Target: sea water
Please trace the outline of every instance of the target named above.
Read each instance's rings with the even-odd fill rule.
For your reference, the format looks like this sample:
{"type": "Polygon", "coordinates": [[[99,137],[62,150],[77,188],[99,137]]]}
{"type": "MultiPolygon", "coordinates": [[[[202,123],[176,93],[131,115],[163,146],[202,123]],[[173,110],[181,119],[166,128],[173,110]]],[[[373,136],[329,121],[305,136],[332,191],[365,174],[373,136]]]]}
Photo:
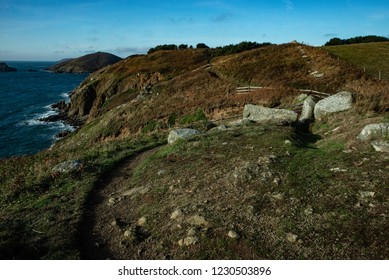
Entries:
{"type": "Polygon", "coordinates": [[[55,103],[61,100],[69,101],[68,94],[86,78],[87,74],[57,74],[43,70],[47,67],[54,64],[54,62],[5,62],[11,67],[17,68],[18,72],[0,72],[0,159],[7,157],[16,156],[35,153],[51,146],[56,139],[55,135],[59,132],[65,130],[71,130],[72,128],[62,122],[56,122],[50,123],[39,121],[40,119],[57,113],[51,108],[51,104],[55,103]]]}

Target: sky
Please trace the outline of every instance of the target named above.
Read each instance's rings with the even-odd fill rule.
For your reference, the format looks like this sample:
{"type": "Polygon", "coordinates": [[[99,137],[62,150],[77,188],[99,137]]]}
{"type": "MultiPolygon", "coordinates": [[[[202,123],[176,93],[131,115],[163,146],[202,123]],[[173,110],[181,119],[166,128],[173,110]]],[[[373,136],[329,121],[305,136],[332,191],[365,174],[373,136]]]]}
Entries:
{"type": "Polygon", "coordinates": [[[333,37],[345,39],[356,36],[375,35],[389,37],[389,0],[252,0],[197,0],[166,0],[162,1],[122,0],[0,0],[0,60],[6,61],[19,60],[53,61],[80,56],[98,51],[110,52],[124,58],[133,54],[145,53],[152,47],[162,44],[183,44],[194,45],[204,43],[211,47],[223,46],[244,41],[269,42],[279,44],[294,40],[319,47],[333,37]]]}

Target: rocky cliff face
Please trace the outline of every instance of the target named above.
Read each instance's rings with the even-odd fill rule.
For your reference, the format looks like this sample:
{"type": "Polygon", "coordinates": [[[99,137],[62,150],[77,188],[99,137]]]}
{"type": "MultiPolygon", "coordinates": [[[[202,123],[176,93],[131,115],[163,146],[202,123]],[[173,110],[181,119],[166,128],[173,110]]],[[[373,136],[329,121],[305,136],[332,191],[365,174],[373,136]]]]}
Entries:
{"type": "Polygon", "coordinates": [[[48,70],[59,73],[89,73],[94,72],[102,68],[115,63],[121,60],[121,58],[111,54],[100,52],[90,54],[74,59],[69,59],[63,60],[56,64],[48,68],[48,70]]]}
{"type": "Polygon", "coordinates": [[[5,63],[0,63],[0,72],[16,72],[17,70],[18,69],[10,67],[5,63]]]}

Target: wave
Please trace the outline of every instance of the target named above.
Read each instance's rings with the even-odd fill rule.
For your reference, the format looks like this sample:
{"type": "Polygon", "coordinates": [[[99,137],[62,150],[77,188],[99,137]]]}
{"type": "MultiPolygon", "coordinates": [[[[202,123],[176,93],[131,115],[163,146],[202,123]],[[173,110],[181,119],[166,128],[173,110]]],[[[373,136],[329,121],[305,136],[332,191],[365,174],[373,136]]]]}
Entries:
{"type": "Polygon", "coordinates": [[[70,100],[70,95],[69,97],[70,92],[63,92],[59,95],[66,101],[64,102],[69,102],[70,100]]]}
{"type": "Polygon", "coordinates": [[[51,104],[43,107],[46,111],[42,113],[38,113],[33,115],[32,118],[29,118],[19,123],[19,125],[24,126],[36,126],[38,125],[43,126],[47,126],[50,130],[61,131],[68,130],[72,132],[76,129],[72,126],[67,124],[62,121],[51,122],[43,121],[40,119],[44,119],[50,116],[56,115],[58,112],[51,108],[51,104]]]}

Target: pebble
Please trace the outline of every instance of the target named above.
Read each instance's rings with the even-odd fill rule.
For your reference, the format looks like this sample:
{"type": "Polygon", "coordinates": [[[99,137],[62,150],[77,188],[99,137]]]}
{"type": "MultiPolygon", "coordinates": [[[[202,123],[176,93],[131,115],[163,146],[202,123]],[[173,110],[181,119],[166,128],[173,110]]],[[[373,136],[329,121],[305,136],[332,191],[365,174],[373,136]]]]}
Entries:
{"type": "Polygon", "coordinates": [[[230,230],[227,235],[229,235],[227,236],[233,239],[238,239],[239,238],[239,234],[232,230],[230,230]]]}
{"type": "Polygon", "coordinates": [[[288,242],[292,243],[296,243],[298,239],[298,236],[294,234],[290,233],[288,233],[286,237],[288,241],[288,242]]]}
{"type": "Polygon", "coordinates": [[[194,225],[200,226],[204,225],[204,226],[208,225],[208,223],[205,218],[199,215],[195,215],[193,216],[188,218],[187,221],[189,224],[194,225]]]}
{"type": "Polygon", "coordinates": [[[147,222],[147,218],[145,217],[141,217],[138,221],[138,225],[141,226],[145,225],[147,222]]]}
{"type": "Polygon", "coordinates": [[[190,228],[187,233],[187,236],[190,237],[191,236],[192,237],[196,236],[197,232],[198,232],[196,228],[190,228]]]}
{"type": "Polygon", "coordinates": [[[178,209],[176,210],[172,213],[170,218],[172,219],[176,219],[180,217],[181,215],[182,217],[183,212],[182,214],[182,210],[178,209]]]}
{"type": "Polygon", "coordinates": [[[199,238],[195,236],[190,236],[179,240],[178,243],[178,245],[182,247],[183,246],[188,246],[193,245],[199,242],[199,238]]]}

